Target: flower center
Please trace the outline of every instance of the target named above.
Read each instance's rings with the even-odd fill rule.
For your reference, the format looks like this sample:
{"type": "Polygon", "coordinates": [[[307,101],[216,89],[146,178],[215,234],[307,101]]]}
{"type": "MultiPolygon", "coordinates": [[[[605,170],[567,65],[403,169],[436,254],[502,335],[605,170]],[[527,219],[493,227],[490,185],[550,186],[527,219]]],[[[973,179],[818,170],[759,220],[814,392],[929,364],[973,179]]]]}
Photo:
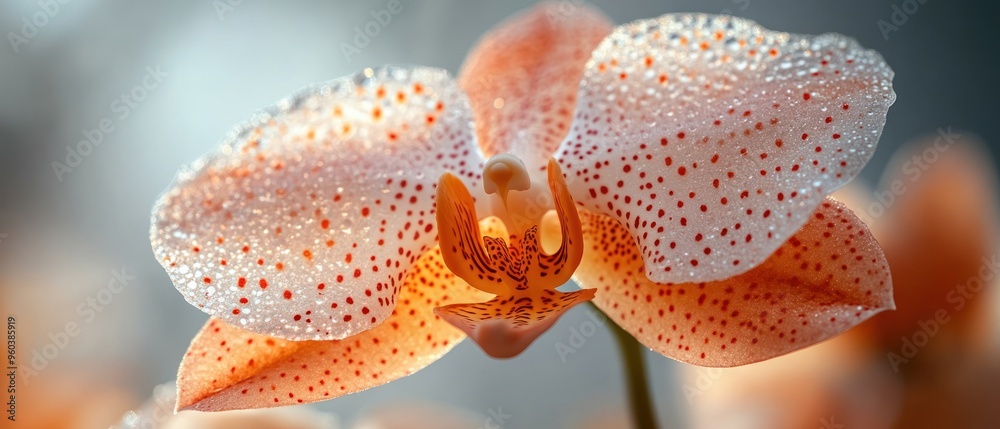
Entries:
{"type": "Polygon", "coordinates": [[[568,309],[593,297],[594,290],[560,292],[555,289],[568,282],[583,257],[583,239],[580,217],[556,160],[550,160],[548,166],[549,191],[544,199],[515,197],[515,194],[539,195],[521,161],[512,155],[500,155],[490,159],[483,168],[484,190],[489,194],[497,194],[504,204],[507,227],[512,229],[508,245],[504,238],[483,236],[471,194],[458,178],[450,174],[441,176],[437,191],[437,217],[440,251],[445,264],[451,272],[474,287],[497,296],[490,301],[472,304],[455,304],[436,308],[435,313],[465,332],[489,355],[500,358],[514,357],[547,329],[568,309]],[[540,226],[546,226],[545,235],[553,251],[548,253],[541,244],[540,226]],[[533,223],[522,229],[520,219],[536,219],[533,223]],[[544,215],[549,206],[555,208],[555,217],[544,215]],[[530,209],[542,214],[529,213],[530,209]]]}
{"type": "Polygon", "coordinates": [[[549,192],[540,193],[537,185],[532,183],[524,164],[516,156],[504,154],[492,157],[484,166],[483,177],[485,193],[498,195],[504,206],[504,221],[510,234],[510,245],[503,238],[482,236],[472,199],[462,182],[450,174],[442,176],[438,193],[438,213],[437,217],[441,248],[455,247],[459,252],[443,252],[446,265],[457,275],[476,288],[498,295],[497,283],[506,286],[500,290],[554,289],[568,281],[582,258],[582,232],[579,216],[558,164],[554,159],[550,161],[548,167],[549,192]],[[544,216],[550,207],[554,207],[558,225],[552,216],[544,216]],[[546,252],[543,248],[555,248],[552,253],[546,252]],[[520,191],[517,197],[512,196],[511,191],[520,191]],[[457,234],[446,233],[453,230],[461,232],[457,234]],[[545,247],[542,245],[543,233],[544,228],[545,247]]]}

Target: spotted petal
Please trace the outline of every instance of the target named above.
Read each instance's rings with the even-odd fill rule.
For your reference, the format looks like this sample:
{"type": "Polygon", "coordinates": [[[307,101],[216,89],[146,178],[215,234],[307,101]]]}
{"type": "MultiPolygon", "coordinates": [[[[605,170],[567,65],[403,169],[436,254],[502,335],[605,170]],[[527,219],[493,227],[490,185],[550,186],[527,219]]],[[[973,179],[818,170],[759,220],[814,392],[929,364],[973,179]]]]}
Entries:
{"type": "Polygon", "coordinates": [[[642,259],[628,231],[611,218],[591,213],[584,214],[584,233],[587,244],[583,261],[574,278],[581,286],[598,288],[594,302],[611,318],[646,346],[668,357],[703,366],[737,366],[775,357],[829,338],[893,306],[889,268],[882,251],[862,222],[838,202],[827,200],[810,217],[809,221],[765,262],[747,273],[722,281],[703,283],[659,284],[651,282],[644,274],[642,259]]]}
{"type": "MultiPolygon", "coordinates": [[[[211,319],[194,340],[183,360],[178,377],[178,408],[208,411],[271,407],[322,401],[377,386],[416,372],[438,359],[464,338],[464,334],[433,314],[433,307],[450,303],[488,299],[488,295],[470,287],[446,268],[439,247],[423,255],[409,272],[400,292],[399,303],[386,322],[370,330],[342,340],[322,341],[288,341],[238,329],[217,319],[211,319]]],[[[482,226],[487,232],[501,234],[503,225],[494,220],[484,220],[482,226]]]]}
{"type": "Polygon", "coordinates": [[[339,339],[370,329],[390,317],[406,270],[435,243],[434,188],[437,178],[447,170],[469,181],[473,189],[482,160],[473,133],[467,100],[445,72],[433,69],[385,68],[315,86],[259,115],[233,133],[220,148],[181,173],[177,182],[163,195],[154,210],[151,235],[156,256],[187,301],[222,321],[251,331],[294,340],[339,339]]]}
{"type": "Polygon", "coordinates": [[[469,95],[480,143],[487,156],[504,153],[512,153],[524,161],[530,172],[542,169],[569,129],[580,79],[591,53],[605,36],[611,32],[612,25],[600,12],[586,5],[564,2],[559,4],[542,4],[523,14],[510,19],[488,33],[469,54],[459,76],[459,84],[469,95]]]}
{"type": "Polygon", "coordinates": [[[854,40],[838,35],[805,36],[769,31],[748,20],[723,16],[684,14],[639,21],[617,28],[595,51],[582,80],[577,112],[570,132],[557,153],[577,200],[587,208],[609,215],[626,226],[640,248],[648,278],[658,282],[712,281],[728,278],[760,264],[806,222],[811,213],[829,194],[855,176],[872,156],[888,110],[895,98],[891,86],[892,72],[877,53],[862,48],[854,40]]]}

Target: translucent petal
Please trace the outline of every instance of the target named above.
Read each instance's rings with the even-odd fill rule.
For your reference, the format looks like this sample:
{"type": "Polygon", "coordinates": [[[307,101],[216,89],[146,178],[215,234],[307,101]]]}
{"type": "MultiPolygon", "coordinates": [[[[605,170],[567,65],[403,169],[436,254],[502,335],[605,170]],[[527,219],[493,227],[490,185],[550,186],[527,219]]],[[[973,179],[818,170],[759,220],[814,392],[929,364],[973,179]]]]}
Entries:
{"type": "Polygon", "coordinates": [[[483,151],[489,156],[505,153],[514,153],[534,172],[542,170],[549,158],[568,131],[582,74],[592,51],[612,29],[611,23],[598,11],[586,5],[565,2],[558,4],[542,4],[501,24],[487,34],[469,54],[459,76],[459,83],[469,96],[476,120],[476,128],[483,151]]]}
{"type": "Polygon", "coordinates": [[[638,21],[618,28],[595,51],[584,76],[573,126],[557,153],[575,197],[584,207],[609,215],[624,224],[639,244],[649,278],[658,282],[714,281],[740,274],[761,263],[803,225],[825,196],[854,177],[872,156],[884,123],[886,111],[896,98],[890,84],[893,73],[877,53],[864,49],[848,37],[833,34],[806,36],[769,31],[748,20],[723,16],[683,14],[638,21]]]}
{"type": "Polygon", "coordinates": [[[391,315],[406,269],[435,243],[434,186],[439,176],[449,170],[478,190],[478,171],[483,161],[475,141],[467,99],[443,70],[383,68],[317,85],[257,116],[237,129],[219,148],[184,171],[154,208],[151,235],[154,252],[176,287],[190,303],[224,322],[255,332],[293,340],[341,339],[374,327],[391,315]]]}
{"type": "MultiPolygon", "coordinates": [[[[445,267],[440,250],[436,247],[421,257],[408,274],[399,297],[399,303],[387,321],[374,328],[343,340],[321,341],[288,341],[240,330],[215,319],[209,321],[192,343],[182,363],[178,378],[178,408],[208,411],[272,407],[322,401],[374,387],[411,374],[434,362],[462,340],[465,335],[434,314],[433,307],[458,302],[488,299],[488,295],[470,287],[445,267]]],[[[482,226],[487,232],[500,233],[496,220],[484,220],[482,226]]]]}
{"type": "Polygon", "coordinates": [[[583,261],[574,278],[582,287],[598,288],[594,302],[612,319],[648,347],[670,358],[703,366],[736,366],[772,358],[810,345],[840,333],[885,310],[894,308],[889,267],[880,248],[865,226],[847,209],[832,199],[815,210],[808,222],[766,261],[747,273],[726,280],[705,283],[661,284],[650,282],[644,274],[642,260],[627,230],[608,217],[591,213],[583,215],[587,245],[583,261]]]}

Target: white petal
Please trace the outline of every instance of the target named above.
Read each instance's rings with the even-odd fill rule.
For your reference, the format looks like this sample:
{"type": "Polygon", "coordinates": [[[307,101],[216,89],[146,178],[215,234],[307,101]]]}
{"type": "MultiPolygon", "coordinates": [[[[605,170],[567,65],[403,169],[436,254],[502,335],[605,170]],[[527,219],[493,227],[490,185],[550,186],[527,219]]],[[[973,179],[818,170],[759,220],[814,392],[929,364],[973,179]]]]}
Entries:
{"type": "Polygon", "coordinates": [[[239,328],[292,340],[340,339],[376,326],[392,313],[403,276],[414,261],[435,244],[434,189],[438,177],[448,170],[477,190],[482,158],[472,128],[470,110],[466,98],[443,70],[387,68],[362,73],[315,86],[261,114],[239,128],[215,151],[181,174],[154,209],[151,234],[154,252],[179,290],[192,305],[239,328]]]}
{"type": "Polygon", "coordinates": [[[635,22],[618,28],[595,51],[582,81],[574,125],[557,153],[577,201],[587,208],[610,215],[628,228],[640,247],[649,279],[658,282],[712,281],[732,277],[761,263],[804,224],[826,195],[856,176],[874,152],[889,107],[895,99],[891,86],[892,72],[877,53],[862,48],[854,40],[838,35],[805,36],[769,31],[747,20],[723,16],[682,14],[635,22]]]}

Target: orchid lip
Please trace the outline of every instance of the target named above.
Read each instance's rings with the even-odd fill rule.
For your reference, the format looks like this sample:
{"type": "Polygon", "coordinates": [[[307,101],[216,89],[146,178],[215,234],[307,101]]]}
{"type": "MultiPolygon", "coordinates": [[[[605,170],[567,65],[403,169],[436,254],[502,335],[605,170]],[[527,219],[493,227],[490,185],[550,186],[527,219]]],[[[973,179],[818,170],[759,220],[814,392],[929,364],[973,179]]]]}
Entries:
{"type": "MultiPolygon", "coordinates": [[[[582,228],[577,210],[557,162],[551,159],[547,168],[552,201],[559,219],[561,241],[551,254],[543,250],[540,224],[536,223],[522,230],[517,222],[507,223],[512,228],[509,241],[499,237],[485,237],[481,234],[473,200],[468,190],[456,176],[445,173],[440,179],[437,197],[437,217],[440,245],[444,262],[451,271],[477,289],[497,295],[493,300],[478,304],[456,304],[438,308],[434,311],[450,323],[466,332],[487,353],[494,357],[503,358],[516,356],[551,325],[566,310],[593,297],[593,291],[561,292],[554,290],[568,281],[581,261],[583,252],[582,228]]],[[[532,191],[532,183],[523,163],[513,155],[498,155],[485,164],[483,174],[485,192],[499,194],[508,219],[524,218],[526,206],[508,199],[510,190],[532,191]]],[[[541,215],[527,217],[542,219],[541,215]]]]}

